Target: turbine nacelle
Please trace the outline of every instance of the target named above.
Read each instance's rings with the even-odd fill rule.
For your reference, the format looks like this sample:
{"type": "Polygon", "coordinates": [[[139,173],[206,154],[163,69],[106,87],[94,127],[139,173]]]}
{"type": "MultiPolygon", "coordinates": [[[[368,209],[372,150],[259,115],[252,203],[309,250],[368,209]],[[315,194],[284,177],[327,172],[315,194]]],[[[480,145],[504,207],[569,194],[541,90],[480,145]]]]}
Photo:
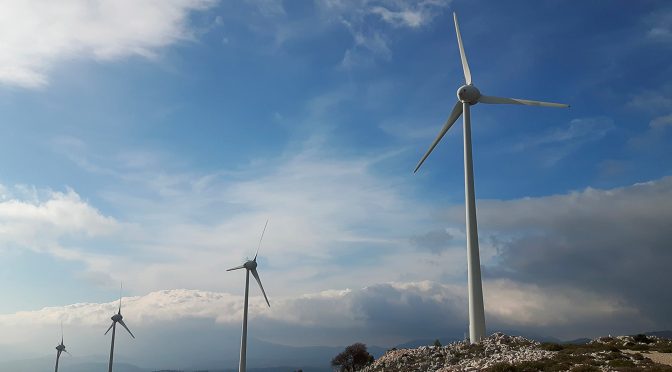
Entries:
{"type": "Polygon", "coordinates": [[[56,345],[56,350],[60,352],[66,351],[65,350],[65,345],[61,344],[57,346],[56,345]]]}
{"type": "Polygon", "coordinates": [[[123,316],[119,313],[116,314],[111,317],[111,320],[114,322],[118,322],[122,320],[123,318],[123,316]]]}
{"type": "Polygon", "coordinates": [[[485,323],[477,226],[471,144],[471,131],[470,106],[480,102],[486,104],[509,104],[550,107],[569,107],[565,104],[522,99],[490,96],[484,95],[474,86],[462,40],[456,14],[453,13],[454,22],[460,56],[464,77],[464,84],[457,91],[457,99],[443,127],[415,168],[414,173],[418,170],[437,145],[459,117],[463,116],[465,187],[466,230],[468,258],[467,262],[469,317],[469,327],[470,341],[475,344],[485,336],[485,323]]]}
{"type": "Polygon", "coordinates": [[[257,258],[267,225],[268,225],[268,220],[267,220],[261,235],[257,249],[257,250],[252,260],[247,259],[245,263],[239,266],[228,269],[225,271],[232,271],[242,269],[246,269],[246,275],[243,314],[243,320],[239,367],[238,372],[246,372],[247,339],[247,326],[248,308],[249,286],[249,276],[252,275],[258,284],[268,306],[270,307],[270,302],[269,302],[263,287],[257,270],[257,258]]]}
{"type": "Polygon", "coordinates": [[[457,96],[459,101],[464,103],[468,103],[472,105],[476,104],[481,96],[480,91],[476,87],[471,84],[467,84],[460,87],[457,91],[457,96]]]}

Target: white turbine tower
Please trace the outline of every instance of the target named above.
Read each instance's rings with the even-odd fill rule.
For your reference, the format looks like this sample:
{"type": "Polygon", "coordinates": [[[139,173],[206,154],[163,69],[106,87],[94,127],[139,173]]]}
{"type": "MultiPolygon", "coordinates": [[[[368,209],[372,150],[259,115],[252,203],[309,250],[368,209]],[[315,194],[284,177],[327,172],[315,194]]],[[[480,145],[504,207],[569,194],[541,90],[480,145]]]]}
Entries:
{"type": "Polygon", "coordinates": [[[473,84],[462,41],[456,14],[453,13],[455,26],[465,80],[465,85],[461,86],[457,91],[458,100],[455,104],[449,117],[436,138],[415,168],[414,174],[420,167],[453,124],[463,113],[465,192],[467,252],[468,274],[469,326],[470,343],[476,343],[485,337],[485,322],[478,240],[473,174],[471,139],[470,106],[480,103],[493,104],[513,104],[564,108],[570,105],[563,104],[483,95],[473,84]]]}
{"type": "Polygon", "coordinates": [[[70,353],[66,350],[66,346],[64,344],[63,331],[63,327],[61,322],[61,340],[60,344],[56,346],[57,354],[56,362],[55,367],[55,372],[58,372],[59,360],[62,353],[64,352],[70,355],[70,353]]]}
{"type": "Polygon", "coordinates": [[[113,360],[115,339],[116,329],[116,324],[118,323],[122,325],[128,332],[131,336],[131,337],[135,338],[130,330],[123,321],[123,317],[121,313],[121,302],[122,298],[120,293],[119,305],[118,312],[111,317],[112,323],[111,325],[105,333],[106,336],[108,334],[111,328],[112,332],[110,355],[108,372],[113,372],[113,360]]]}
{"type": "Polygon", "coordinates": [[[268,219],[265,225],[253,260],[249,260],[242,265],[226,270],[231,271],[246,268],[246,277],[244,301],[244,307],[242,328],[241,345],[240,353],[239,372],[246,372],[246,367],[247,325],[248,307],[249,279],[250,271],[256,280],[269,307],[270,307],[270,303],[266,295],[257,271],[257,264],[256,260],[263,237],[268,223],[268,219]]]}

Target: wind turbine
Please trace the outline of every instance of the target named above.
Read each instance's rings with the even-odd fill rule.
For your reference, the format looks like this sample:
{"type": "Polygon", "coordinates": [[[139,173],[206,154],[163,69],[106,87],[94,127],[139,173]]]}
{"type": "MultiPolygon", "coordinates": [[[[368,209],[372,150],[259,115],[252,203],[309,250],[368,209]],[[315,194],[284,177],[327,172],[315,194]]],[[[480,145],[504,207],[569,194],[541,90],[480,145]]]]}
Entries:
{"type": "Polygon", "coordinates": [[[68,355],[72,355],[66,350],[66,346],[64,345],[63,334],[63,327],[61,322],[61,340],[60,344],[56,346],[57,354],[56,362],[55,367],[55,372],[58,372],[58,368],[59,362],[60,357],[63,352],[67,353],[68,355]]]}
{"type": "Polygon", "coordinates": [[[250,271],[256,280],[269,307],[270,307],[270,303],[266,295],[257,271],[257,257],[262,240],[268,223],[268,220],[267,220],[261,235],[257,250],[253,260],[248,260],[242,265],[226,270],[227,271],[231,271],[246,268],[246,277],[244,301],[244,307],[242,329],[241,346],[240,353],[239,372],[245,372],[246,370],[247,323],[248,311],[249,278],[250,271]]]}
{"type": "Polygon", "coordinates": [[[481,95],[479,90],[473,84],[471,74],[465,53],[456,14],[453,13],[457,38],[465,80],[465,84],[458,88],[457,93],[458,100],[455,104],[452,111],[440,132],[427,151],[416,166],[414,172],[415,174],[446,133],[462,114],[463,115],[465,191],[467,253],[468,273],[469,325],[470,343],[476,343],[485,337],[485,322],[479,252],[474,188],[471,139],[470,106],[480,103],[493,104],[513,104],[564,108],[570,106],[565,104],[481,95]]]}
{"type": "Polygon", "coordinates": [[[135,340],[134,336],[130,330],[123,321],[123,317],[121,313],[121,302],[122,298],[120,293],[119,305],[118,312],[111,317],[112,323],[111,325],[105,333],[106,336],[109,332],[111,328],[112,334],[110,354],[109,365],[108,372],[112,372],[113,364],[114,345],[115,341],[116,325],[118,323],[122,325],[135,340]]]}

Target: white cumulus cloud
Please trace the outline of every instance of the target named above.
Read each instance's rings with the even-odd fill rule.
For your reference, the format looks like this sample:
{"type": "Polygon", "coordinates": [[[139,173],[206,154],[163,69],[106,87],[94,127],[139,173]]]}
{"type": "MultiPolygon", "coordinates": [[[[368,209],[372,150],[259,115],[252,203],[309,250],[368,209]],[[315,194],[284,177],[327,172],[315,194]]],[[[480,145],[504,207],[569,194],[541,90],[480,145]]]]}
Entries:
{"type": "Polygon", "coordinates": [[[49,70],[56,63],[78,58],[89,58],[100,61],[107,61],[131,56],[154,57],[159,49],[181,40],[192,38],[188,23],[189,12],[205,9],[213,5],[215,0],[68,0],[62,1],[8,0],[3,2],[0,14],[0,83],[29,88],[41,87],[47,84],[49,70]]]}

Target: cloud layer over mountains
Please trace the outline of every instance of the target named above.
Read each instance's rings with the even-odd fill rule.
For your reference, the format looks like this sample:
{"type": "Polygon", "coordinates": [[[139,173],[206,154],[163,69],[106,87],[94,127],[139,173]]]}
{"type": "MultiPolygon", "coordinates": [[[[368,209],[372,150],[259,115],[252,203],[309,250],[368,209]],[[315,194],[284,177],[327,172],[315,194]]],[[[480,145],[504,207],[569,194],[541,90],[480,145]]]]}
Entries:
{"type": "MultiPolygon", "coordinates": [[[[658,180],[610,190],[588,189],[567,194],[505,201],[482,200],[478,203],[483,250],[486,312],[489,329],[508,329],[567,338],[612,333],[628,333],[670,327],[668,315],[672,304],[672,299],[665,287],[670,253],[672,210],[672,176],[658,180]]],[[[466,291],[462,280],[450,280],[448,285],[433,281],[399,281],[370,284],[364,287],[332,289],[305,294],[282,293],[273,283],[283,273],[262,271],[262,280],[270,287],[271,309],[266,307],[256,288],[252,286],[251,313],[251,335],[264,340],[289,345],[343,345],[356,340],[386,346],[412,339],[460,335],[466,328],[466,291]]],[[[195,344],[215,350],[209,357],[215,358],[216,344],[235,351],[242,317],[242,298],[239,293],[175,289],[156,291],[140,296],[123,298],[123,311],[130,327],[139,336],[132,349],[126,345],[123,353],[140,363],[152,363],[141,351],[152,350],[150,344],[180,353],[172,338],[199,334],[203,339],[195,344]]],[[[2,342],[16,351],[15,355],[38,355],[52,347],[58,330],[57,324],[62,321],[69,337],[82,354],[98,354],[108,341],[102,334],[118,305],[117,301],[106,303],[83,303],[1,315],[0,324],[7,335],[2,342]]],[[[46,203],[17,202],[6,187],[0,208],[3,230],[24,231],[19,226],[31,226],[20,221],[35,219],[64,235],[104,235],[125,227],[123,223],[104,216],[77,197],[73,192],[48,194],[46,203]],[[64,208],[70,210],[69,219],[48,222],[64,208]],[[94,227],[82,233],[78,215],[94,227]]],[[[463,212],[461,206],[454,206],[443,218],[452,233],[438,238],[445,244],[457,240],[460,247],[436,251],[413,248],[413,239],[408,239],[409,249],[416,249],[416,256],[445,260],[455,251],[462,252],[460,232],[463,212]]],[[[241,275],[230,274],[229,283],[237,288],[243,283],[241,275]]],[[[16,244],[28,244],[15,235],[9,235],[16,244]]],[[[435,234],[427,234],[421,241],[429,239],[435,234]]],[[[463,260],[459,253],[454,260],[463,260]]],[[[38,235],[29,231],[25,236],[38,235]]]]}

